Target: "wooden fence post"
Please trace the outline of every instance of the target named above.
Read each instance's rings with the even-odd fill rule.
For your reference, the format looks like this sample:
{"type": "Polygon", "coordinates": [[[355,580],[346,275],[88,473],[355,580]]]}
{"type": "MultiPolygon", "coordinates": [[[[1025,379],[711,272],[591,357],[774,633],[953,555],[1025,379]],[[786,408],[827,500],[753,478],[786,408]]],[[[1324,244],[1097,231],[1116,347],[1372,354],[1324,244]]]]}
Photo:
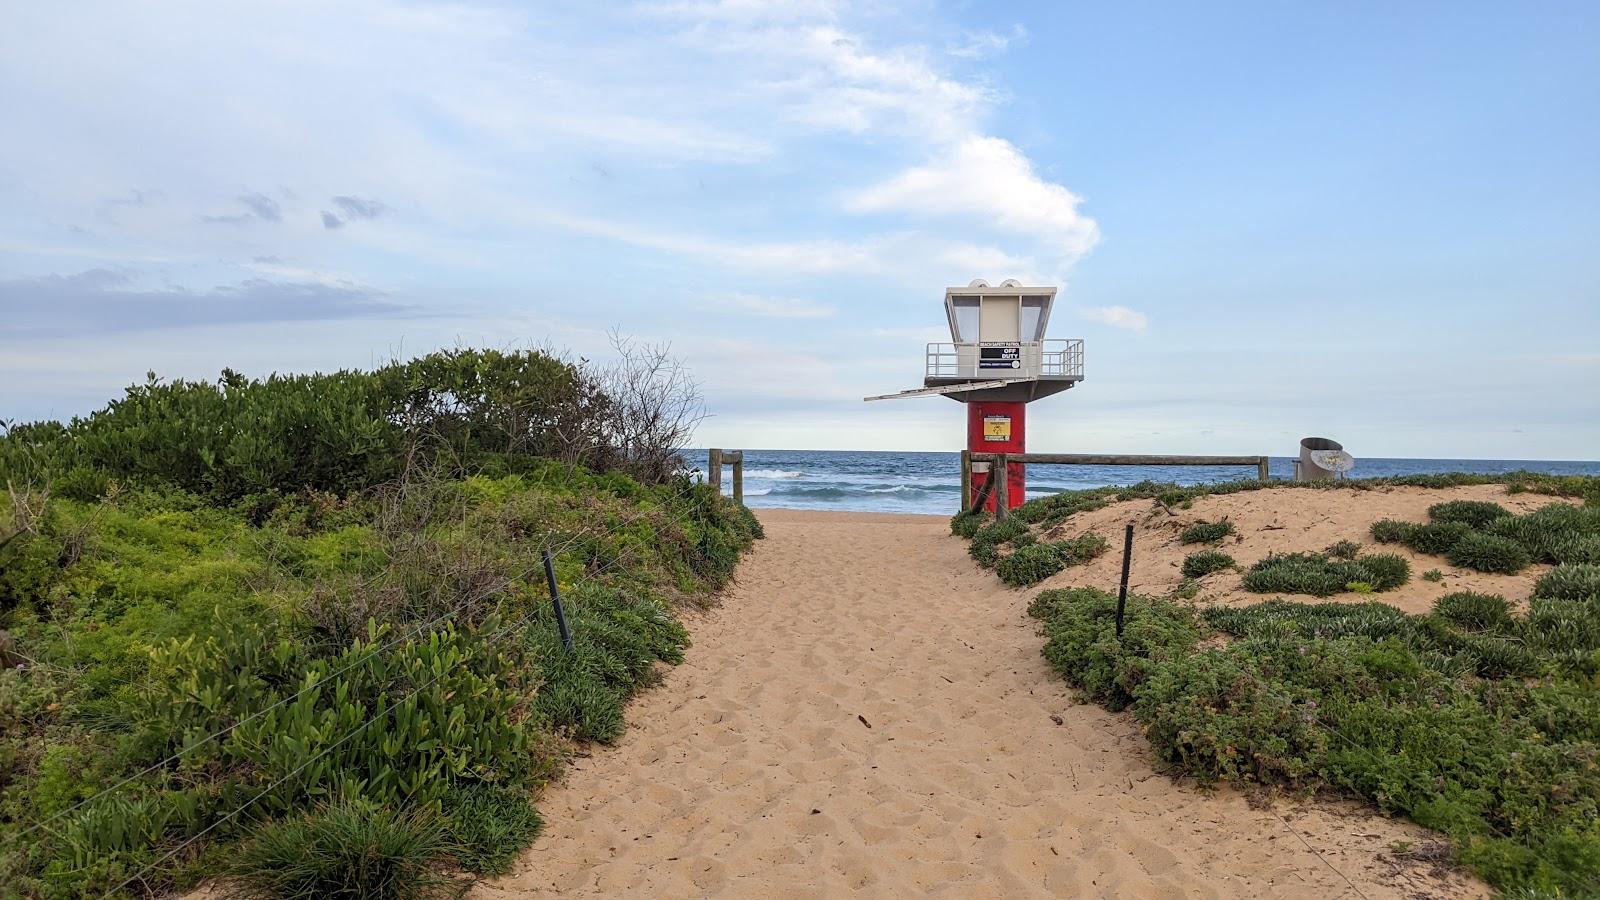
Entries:
{"type": "Polygon", "coordinates": [[[732,485],[733,497],[736,503],[743,505],[743,451],[736,451],[733,456],[732,471],[732,485]]]}
{"type": "Polygon", "coordinates": [[[1258,466],[1259,480],[1264,481],[1269,480],[1269,457],[1264,456],[1259,459],[1258,466]]]}
{"type": "Polygon", "coordinates": [[[722,449],[712,448],[708,454],[708,465],[707,478],[708,482],[720,496],[721,490],[722,449]]]}
{"type": "Polygon", "coordinates": [[[1002,453],[997,455],[995,462],[991,467],[989,478],[995,484],[996,510],[996,521],[1005,521],[1009,514],[1009,481],[1008,458],[1007,454],[1002,453]]]}
{"type": "Polygon", "coordinates": [[[972,463],[970,450],[962,450],[960,456],[961,474],[960,478],[961,492],[960,511],[964,513],[972,510],[972,463]]]}

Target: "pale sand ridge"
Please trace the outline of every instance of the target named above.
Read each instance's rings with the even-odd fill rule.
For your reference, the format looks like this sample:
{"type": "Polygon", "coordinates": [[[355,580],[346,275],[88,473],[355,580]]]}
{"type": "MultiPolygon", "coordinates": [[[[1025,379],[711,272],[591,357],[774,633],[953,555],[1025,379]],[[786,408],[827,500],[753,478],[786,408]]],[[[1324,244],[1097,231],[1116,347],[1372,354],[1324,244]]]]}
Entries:
{"type": "Polygon", "coordinates": [[[1357,897],[1336,869],[1370,898],[1483,895],[1481,884],[1390,859],[1392,841],[1428,842],[1421,828],[1371,815],[1354,805],[1280,803],[1272,809],[1252,809],[1236,791],[1207,793],[1155,773],[1147,743],[1131,719],[1078,703],[1040,656],[1041,639],[1023,611],[1033,591],[1009,591],[971,562],[944,518],[768,510],[759,513],[769,535],[751,553],[719,607],[690,621],[694,644],[683,663],[628,707],[629,731],[616,748],[594,748],[541,801],[547,829],[510,876],[475,888],[477,898],[517,897],[537,893],[631,897],[801,897],[942,895],[956,897],[1357,897]]]}

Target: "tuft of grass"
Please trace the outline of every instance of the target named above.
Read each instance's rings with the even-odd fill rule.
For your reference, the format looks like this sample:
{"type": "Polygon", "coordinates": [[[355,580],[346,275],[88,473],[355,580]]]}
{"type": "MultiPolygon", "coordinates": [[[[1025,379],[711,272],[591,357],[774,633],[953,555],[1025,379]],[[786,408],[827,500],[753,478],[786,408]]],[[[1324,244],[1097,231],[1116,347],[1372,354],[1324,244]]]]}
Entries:
{"type": "Polygon", "coordinates": [[[454,852],[441,818],[422,809],[405,812],[352,800],[263,825],[240,851],[232,867],[229,885],[232,895],[251,900],[359,900],[427,900],[452,896],[460,888],[438,871],[454,852]]]}
{"type": "Polygon", "coordinates": [[[521,849],[530,845],[542,829],[543,821],[524,790],[479,782],[454,786],[445,799],[445,808],[450,820],[450,830],[458,845],[455,851],[457,862],[466,870],[486,875],[498,875],[508,872],[521,849]]]}
{"type": "Polygon", "coordinates": [[[1508,538],[1477,532],[1465,536],[1452,547],[1446,555],[1452,565],[1482,572],[1511,574],[1520,571],[1531,562],[1530,554],[1522,545],[1508,538]]]}
{"type": "Polygon", "coordinates": [[[1227,520],[1215,522],[1200,522],[1186,528],[1180,535],[1180,542],[1184,544],[1201,543],[1215,543],[1236,532],[1233,523],[1227,520]]]}
{"type": "Polygon", "coordinates": [[[1208,549],[1189,554],[1185,559],[1182,565],[1182,574],[1188,578],[1200,578],[1214,572],[1232,568],[1235,564],[1235,560],[1229,555],[1220,551],[1208,549]]]}
{"type": "Polygon", "coordinates": [[[1413,523],[1406,522],[1390,519],[1383,519],[1374,523],[1371,527],[1370,532],[1374,540],[1380,543],[1406,543],[1417,526],[1413,523]]]}
{"type": "Polygon", "coordinates": [[[1442,582],[1443,578],[1443,572],[1436,568],[1427,570],[1421,574],[1421,578],[1426,581],[1435,583],[1442,582]]]}
{"type": "Polygon", "coordinates": [[[1056,542],[1054,546],[1058,548],[1069,565],[1076,565],[1086,563],[1104,554],[1110,547],[1109,541],[1100,534],[1093,532],[1086,532],[1076,537],[1065,541],[1056,542]]]}
{"type": "Polygon", "coordinates": [[[1534,597],[1576,600],[1592,600],[1600,605],[1600,564],[1561,564],[1537,579],[1534,589],[1534,597]]]}
{"type": "Polygon", "coordinates": [[[1331,557],[1348,560],[1355,559],[1360,553],[1361,545],[1355,541],[1344,540],[1331,545],[1325,552],[1331,557]]]}
{"type": "Polygon", "coordinates": [[[1461,500],[1453,500],[1432,505],[1428,510],[1429,519],[1434,522],[1459,522],[1474,528],[1481,528],[1498,519],[1510,517],[1512,513],[1499,504],[1487,501],[1461,500]]]}
{"type": "Polygon", "coordinates": [[[1510,611],[1510,604],[1503,596],[1469,592],[1456,592],[1440,598],[1434,605],[1433,614],[1438,617],[1468,631],[1492,631],[1506,633],[1510,631],[1514,623],[1510,611]]]}

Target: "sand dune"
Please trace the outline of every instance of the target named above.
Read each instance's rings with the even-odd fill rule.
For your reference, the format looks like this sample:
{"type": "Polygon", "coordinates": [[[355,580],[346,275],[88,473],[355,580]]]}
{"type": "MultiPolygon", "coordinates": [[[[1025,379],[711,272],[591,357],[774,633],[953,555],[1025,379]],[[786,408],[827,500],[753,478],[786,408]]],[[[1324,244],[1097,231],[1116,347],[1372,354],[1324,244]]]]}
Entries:
{"type": "Polygon", "coordinates": [[[1207,793],[1155,773],[1145,739],[1132,721],[1077,702],[1039,655],[1040,640],[1023,610],[1032,592],[1010,591],[972,564],[942,518],[770,510],[760,513],[769,535],[741,567],[738,582],[718,608],[693,620],[689,659],[629,707],[630,729],[617,748],[594,748],[542,800],[548,829],[510,876],[475,888],[478,899],[551,895],[800,897],[941,895],[956,897],[1454,897],[1486,894],[1477,882],[1391,857],[1393,841],[1425,845],[1428,833],[1350,805],[1282,803],[1258,810],[1233,790],[1207,793]]]}

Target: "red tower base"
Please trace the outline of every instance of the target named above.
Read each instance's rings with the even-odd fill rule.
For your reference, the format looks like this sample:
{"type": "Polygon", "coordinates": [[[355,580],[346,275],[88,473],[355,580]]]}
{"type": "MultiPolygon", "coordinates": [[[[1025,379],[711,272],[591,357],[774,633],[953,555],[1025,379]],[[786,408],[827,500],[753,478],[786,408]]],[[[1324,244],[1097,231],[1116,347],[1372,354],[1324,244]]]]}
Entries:
{"type": "MultiPolygon", "coordinates": [[[[966,404],[968,412],[968,450],[975,453],[997,453],[1020,454],[1025,452],[1025,402],[973,401],[966,404]]],[[[1009,507],[1014,508],[1026,501],[1026,483],[1024,466],[1018,463],[1009,463],[1008,493],[1009,507]]],[[[973,495],[969,504],[974,504],[990,477],[990,473],[976,471],[979,466],[975,464],[972,479],[973,495]]],[[[985,505],[986,511],[995,511],[995,494],[991,491],[985,505]]]]}

